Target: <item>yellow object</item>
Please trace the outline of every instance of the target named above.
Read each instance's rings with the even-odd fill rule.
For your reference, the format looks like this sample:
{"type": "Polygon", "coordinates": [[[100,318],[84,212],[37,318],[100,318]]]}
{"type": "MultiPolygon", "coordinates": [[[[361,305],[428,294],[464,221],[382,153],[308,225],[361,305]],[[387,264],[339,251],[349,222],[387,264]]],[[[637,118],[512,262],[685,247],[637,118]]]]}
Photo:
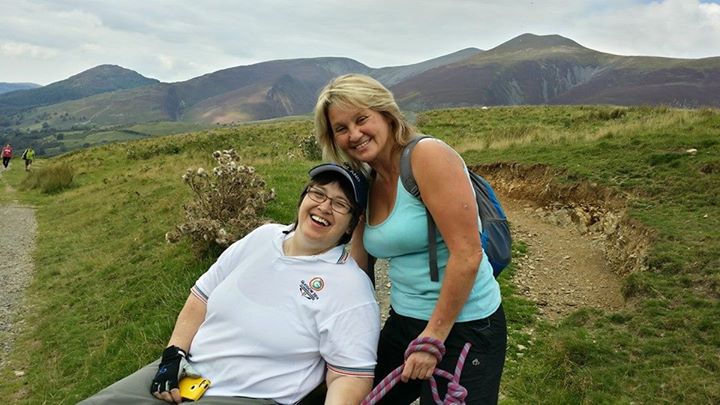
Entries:
{"type": "Polygon", "coordinates": [[[210,381],[201,377],[183,377],[179,382],[180,395],[184,399],[195,401],[201,398],[210,385],[210,381]]]}

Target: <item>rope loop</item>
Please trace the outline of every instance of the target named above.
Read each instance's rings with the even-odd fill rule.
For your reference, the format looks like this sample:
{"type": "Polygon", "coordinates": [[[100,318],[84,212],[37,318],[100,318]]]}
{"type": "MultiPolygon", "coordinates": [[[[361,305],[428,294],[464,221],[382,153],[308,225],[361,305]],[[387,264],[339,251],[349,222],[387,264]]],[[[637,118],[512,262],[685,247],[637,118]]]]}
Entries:
{"type": "Polygon", "coordinates": [[[438,363],[441,361],[446,352],[446,348],[441,340],[430,337],[420,337],[422,338],[417,338],[411,342],[405,352],[404,357],[406,361],[410,355],[416,352],[426,352],[432,354],[436,357],[438,363]]]}
{"type": "MultiPolygon", "coordinates": [[[[471,346],[469,342],[464,345],[460,354],[453,374],[436,367],[433,373],[429,380],[433,399],[437,405],[465,405],[465,399],[468,393],[466,389],[459,383],[462,370],[471,346]],[[437,387],[437,383],[434,376],[442,377],[449,380],[446,396],[443,400],[440,399],[437,387]]],[[[419,351],[430,353],[436,357],[438,365],[447,351],[442,341],[429,337],[417,338],[411,342],[405,352],[405,361],[412,354],[419,351]]],[[[400,381],[404,365],[400,365],[381,381],[362,402],[361,405],[374,405],[390,391],[400,381]]]]}

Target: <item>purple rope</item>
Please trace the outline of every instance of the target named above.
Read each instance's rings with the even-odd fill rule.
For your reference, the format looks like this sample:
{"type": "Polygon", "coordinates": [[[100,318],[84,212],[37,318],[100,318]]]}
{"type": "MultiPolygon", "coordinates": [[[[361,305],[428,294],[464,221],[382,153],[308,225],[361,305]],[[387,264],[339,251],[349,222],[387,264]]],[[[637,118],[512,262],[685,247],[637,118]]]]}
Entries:
{"type": "MultiPolygon", "coordinates": [[[[460,376],[471,345],[468,341],[464,346],[460,354],[453,374],[436,367],[433,373],[429,380],[434,401],[438,405],[465,405],[465,399],[467,395],[467,391],[464,387],[460,385],[460,376]],[[434,377],[436,375],[450,380],[447,387],[447,392],[444,400],[440,399],[437,387],[437,383],[434,377]]],[[[361,405],[374,405],[390,391],[400,381],[404,365],[400,365],[381,381],[362,402],[361,405]]],[[[413,353],[422,351],[435,355],[439,364],[446,351],[444,344],[440,340],[429,337],[424,337],[413,340],[408,347],[404,356],[406,360],[413,353]]]]}

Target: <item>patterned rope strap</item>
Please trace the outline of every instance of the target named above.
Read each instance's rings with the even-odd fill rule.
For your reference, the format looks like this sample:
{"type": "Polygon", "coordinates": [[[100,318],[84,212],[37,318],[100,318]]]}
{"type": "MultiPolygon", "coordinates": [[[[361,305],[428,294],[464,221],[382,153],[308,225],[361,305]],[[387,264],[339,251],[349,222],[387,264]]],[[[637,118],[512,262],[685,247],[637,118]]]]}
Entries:
{"type": "MultiPolygon", "coordinates": [[[[459,384],[460,378],[464,363],[471,346],[469,342],[464,345],[461,352],[453,375],[436,367],[433,374],[450,380],[444,402],[440,399],[435,378],[431,375],[430,382],[433,398],[437,405],[464,405],[467,394],[467,390],[459,384]]],[[[374,405],[390,391],[400,381],[404,365],[401,365],[394,370],[379,383],[363,401],[360,405],[374,405]]],[[[439,364],[446,351],[445,346],[440,340],[428,337],[414,339],[408,347],[405,353],[405,360],[413,353],[421,351],[435,355],[439,364]]]]}

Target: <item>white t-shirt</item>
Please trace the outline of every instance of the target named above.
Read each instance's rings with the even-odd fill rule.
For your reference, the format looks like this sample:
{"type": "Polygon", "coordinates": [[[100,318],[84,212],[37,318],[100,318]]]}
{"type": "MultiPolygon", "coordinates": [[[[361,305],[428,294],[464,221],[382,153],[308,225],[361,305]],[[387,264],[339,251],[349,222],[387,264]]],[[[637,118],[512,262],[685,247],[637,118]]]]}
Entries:
{"type": "Polygon", "coordinates": [[[192,342],[190,350],[190,362],[211,384],[206,395],[269,398],[284,404],[297,402],[323,381],[326,367],[341,374],[369,377],[373,376],[380,325],[379,309],[370,280],[339,245],[320,255],[295,257],[284,255],[282,246],[287,226],[274,224],[260,227],[229,247],[191,289],[192,293],[207,303],[207,314],[192,342]]]}

